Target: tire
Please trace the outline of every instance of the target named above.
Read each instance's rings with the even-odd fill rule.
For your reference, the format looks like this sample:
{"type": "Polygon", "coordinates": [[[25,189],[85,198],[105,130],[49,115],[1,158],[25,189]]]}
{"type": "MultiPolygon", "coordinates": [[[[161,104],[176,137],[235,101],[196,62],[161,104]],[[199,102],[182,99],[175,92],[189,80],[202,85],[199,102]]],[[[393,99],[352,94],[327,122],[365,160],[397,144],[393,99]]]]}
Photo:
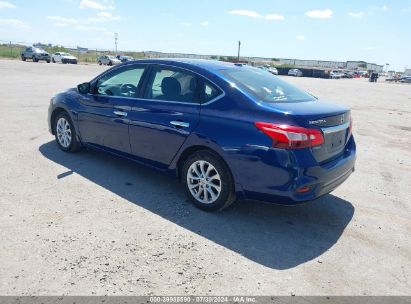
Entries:
{"type": "Polygon", "coordinates": [[[47,63],[50,63],[50,60],[46,60],[47,63]]]}
{"type": "Polygon", "coordinates": [[[233,178],[229,169],[225,163],[213,152],[206,150],[201,150],[189,156],[183,165],[181,172],[181,178],[186,194],[194,205],[199,208],[206,211],[216,211],[221,210],[229,206],[235,201],[234,186],[233,178]]]}
{"type": "Polygon", "coordinates": [[[53,58],[52,57],[52,62],[55,63],[56,63],[55,59],[53,58]]]}
{"type": "Polygon", "coordinates": [[[108,64],[110,66],[114,65],[113,64],[111,60],[108,64]]]}
{"type": "Polygon", "coordinates": [[[101,67],[102,63],[100,60],[98,63],[101,67]]]}
{"type": "Polygon", "coordinates": [[[26,58],[23,56],[21,56],[22,61],[26,61],[26,58]]]}
{"type": "Polygon", "coordinates": [[[59,112],[54,120],[54,129],[55,137],[57,144],[61,150],[65,152],[72,153],[79,151],[81,149],[81,145],[77,138],[77,135],[74,126],[70,117],[66,112],[59,112]]]}
{"type": "Polygon", "coordinates": [[[39,60],[35,57],[32,58],[33,62],[38,62],[39,60]]]}

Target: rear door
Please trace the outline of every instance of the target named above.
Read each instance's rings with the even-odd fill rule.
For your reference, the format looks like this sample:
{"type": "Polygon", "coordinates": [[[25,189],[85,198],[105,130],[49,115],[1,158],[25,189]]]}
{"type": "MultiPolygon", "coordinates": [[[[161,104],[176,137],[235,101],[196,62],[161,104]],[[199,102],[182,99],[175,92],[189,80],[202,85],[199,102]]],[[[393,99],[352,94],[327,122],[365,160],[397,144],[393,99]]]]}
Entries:
{"type": "Polygon", "coordinates": [[[131,154],[129,138],[129,114],[134,104],[139,86],[141,80],[145,69],[145,65],[133,65],[115,69],[103,75],[93,84],[94,89],[92,94],[83,95],[81,101],[82,107],[78,114],[78,119],[79,131],[83,142],[92,145],[115,151],[131,154]]]}
{"type": "Polygon", "coordinates": [[[199,121],[200,106],[197,87],[198,87],[198,76],[191,72],[171,66],[161,65],[153,65],[147,78],[140,98],[136,101],[129,114],[130,126],[130,141],[132,154],[139,159],[158,168],[167,168],[178,151],[186,139],[195,128],[199,121]]]}

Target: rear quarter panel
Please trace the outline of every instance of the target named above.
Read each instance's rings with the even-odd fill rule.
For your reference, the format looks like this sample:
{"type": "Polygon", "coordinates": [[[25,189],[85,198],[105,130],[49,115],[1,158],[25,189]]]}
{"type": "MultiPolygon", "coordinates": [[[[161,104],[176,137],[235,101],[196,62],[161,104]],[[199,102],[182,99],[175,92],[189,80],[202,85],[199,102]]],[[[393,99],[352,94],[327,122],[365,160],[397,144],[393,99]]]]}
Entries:
{"type": "Polygon", "coordinates": [[[169,169],[175,169],[179,158],[184,151],[193,146],[204,146],[215,151],[222,157],[229,167],[235,181],[237,194],[243,190],[243,185],[263,187],[285,185],[292,177],[289,170],[295,160],[287,150],[270,150],[272,143],[271,139],[256,128],[254,123],[258,121],[277,121],[283,123],[291,123],[287,116],[273,111],[262,111],[260,107],[250,100],[248,96],[237,89],[225,86],[223,90],[227,93],[224,97],[210,104],[201,106],[199,125],[186,141],[171,165],[169,169]],[[256,177],[267,171],[267,174],[267,180],[263,181],[256,177]],[[272,167],[275,167],[275,176],[269,177],[273,172],[272,167]],[[267,164],[271,167],[269,173],[267,164]]]}

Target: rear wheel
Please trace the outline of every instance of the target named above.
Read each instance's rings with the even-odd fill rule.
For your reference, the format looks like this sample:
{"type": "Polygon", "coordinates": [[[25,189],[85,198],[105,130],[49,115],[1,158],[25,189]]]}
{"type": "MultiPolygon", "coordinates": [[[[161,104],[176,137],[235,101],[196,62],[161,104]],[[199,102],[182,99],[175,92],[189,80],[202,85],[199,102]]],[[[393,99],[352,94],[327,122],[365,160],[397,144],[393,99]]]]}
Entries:
{"type": "Polygon", "coordinates": [[[188,158],[183,165],[181,178],[185,188],[186,193],[194,205],[199,208],[208,211],[212,211],[221,210],[227,207],[235,201],[234,189],[234,185],[229,168],[227,166],[220,158],[213,153],[206,150],[202,150],[195,153],[188,158]]]}
{"type": "Polygon", "coordinates": [[[32,58],[33,62],[38,62],[39,60],[35,57],[32,58]]]}
{"type": "Polygon", "coordinates": [[[68,114],[64,112],[60,112],[55,119],[55,123],[54,128],[56,141],[60,149],[66,152],[76,152],[81,149],[81,145],[77,139],[76,133],[72,122],[68,114]]]}
{"type": "Polygon", "coordinates": [[[100,60],[98,63],[101,67],[102,63],[100,60]]]}
{"type": "Polygon", "coordinates": [[[109,61],[108,65],[111,66],[113,65],[112,61],[109,61]]]}
{"type": "Polygon", "coordinates": [[[21,57],[22,61],[26,61],[26,57],[24,56],[21,57]]]}
{"type": "Polygon", "coordinates": [[[52,62],[55,63],[56,63],[55,59],[53,58],[52,57],[52,62]]]}

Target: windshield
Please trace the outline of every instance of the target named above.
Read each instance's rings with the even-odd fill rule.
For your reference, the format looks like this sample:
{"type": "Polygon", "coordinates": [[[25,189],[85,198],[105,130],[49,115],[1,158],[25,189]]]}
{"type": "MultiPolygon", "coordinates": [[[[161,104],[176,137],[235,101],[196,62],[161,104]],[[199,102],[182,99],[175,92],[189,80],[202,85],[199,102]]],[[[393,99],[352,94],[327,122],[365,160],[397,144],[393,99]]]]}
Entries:
{"type": "Polygon", "coordinates": [[[108,55],[110,56],[106,56],[110,59],[118,59],[114,57],[115,56],[108,55]]]}
{"type": "Polygon", "coordinates": [[[223,70],[221,73],[238,88],[243,89],[258,99],[268,103],[291,102],[311,101],[316,99],[311,95],[297,88],[275,76],[260,69],[243,67],[238,69],[223,70]]]}
{"type": "Polygon", "coordinates": [[[63,56],[72,56],[68,53],[63,52],[59,53],[63,56]]]}

